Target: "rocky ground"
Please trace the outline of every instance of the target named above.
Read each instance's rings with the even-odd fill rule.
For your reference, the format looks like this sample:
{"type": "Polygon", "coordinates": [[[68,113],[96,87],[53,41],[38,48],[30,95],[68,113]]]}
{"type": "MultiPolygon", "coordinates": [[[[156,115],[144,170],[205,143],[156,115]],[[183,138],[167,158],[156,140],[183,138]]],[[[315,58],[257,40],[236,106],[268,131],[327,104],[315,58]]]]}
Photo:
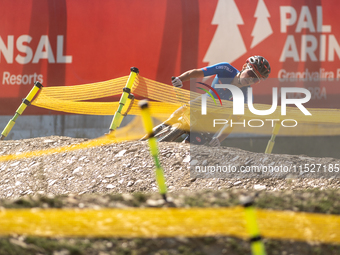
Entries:
{"type": "MultiPolygon", "coordinates": [[[[191,149],[188,144],[170,143],[159,143],[160,158],[169,191],[169,196],[174,198],[175,206],[230,206],[238,204],[240,195],[253,195],[259,207],[268,208],[340,214],[340,206],[337,200],[340,185],[339,172],[339,160],[331,158],[314,158],[305,156],[269,155],[249,152],[234,148],[213,148],[203,147],[191,149]],[[232,166],[235,171],[226,173],[211,173],[211,166],[232,166]],[[252,165],[267,170],[258,173],[257,169],[250,171],[252,165]],[[190,164],[192,171],[190,176],[190,164]]],[[[150,155],[147,142],[128,142],[124,143],[108,145],[20,160],[0,162],[0,188],[1,207],[99,207],[156,206],[159,197],[154,176],[154,164],[150,155]]],[[[0,254],[177,254],[249,254],[249,245],[246,241],[228,237],[147,239],[46,239],[31,237],[14,236],[1,239],[0,254]]],[[[17,154],[28,151],[48,149],[82,142],[87,139],[51,136],[47,137],[10,141],[0,141],[0,155],[17,154]]],[[[287,241],[265,240],[270,254],[340,254],[338,246],[302,243],[287,241]]]]}
{"type": "MultiPolygon", "coordinates": [[[[338,188],[340,183],[339,177],[339,169],[328,171],[330,167],[334,168],[339,167],[340,160],[329,158],[315,158],[303,156],[279,155],[270,155],[249,152],[234,148],[223,147],[219,148],[199,147],[190,151],[190,145],[178,143],[159,143],[160,159],[166,178],[169,191],[176,191],[187,190],[194,191],[208,189],[214,190],[236,188],[274,191],[278,190],[316,188],[338,188]],[[202,172],[204,166],[217,165],[231,165],[241,172],[240,167],[267,166],[266,173],[251,173],[247,172],[211,174],[193,171],[190,177],[190,163],[193,168],[200,166],[202,172]],[[290,172],[285,172],[283,166],[292,167],[290,172]],[[300,170],[300,166],[305,167],[307,164],[309,169],[300,170]],[[269,171],[270,166],[278,168],[269,171]],[[226,178],[212,178],[221,175],[226,178]],[[191,178],[193,177],[212,177],[210,178],[191,178]],[[299,170],[294,172],[294,168],[299,170]]],[[[81,150],[54,154],[41,157],[12,161],[0,162],[0,172],[1,176],[0,185],[0,198],[17,198],[24,195],[47,194],[55,194],[111,193],[116,192],[120,193],[140,191],[151,192],[157,191],[154,175],[154,163],[149,151],[148,142],[126,142],[122,143],[90,148],[81,150]]],[[[58,147],[82,142],[87,139],[79,139],[53,136],[40,138],[0,142],[0,155],[15,154],[30,151],[58,147]]]]}

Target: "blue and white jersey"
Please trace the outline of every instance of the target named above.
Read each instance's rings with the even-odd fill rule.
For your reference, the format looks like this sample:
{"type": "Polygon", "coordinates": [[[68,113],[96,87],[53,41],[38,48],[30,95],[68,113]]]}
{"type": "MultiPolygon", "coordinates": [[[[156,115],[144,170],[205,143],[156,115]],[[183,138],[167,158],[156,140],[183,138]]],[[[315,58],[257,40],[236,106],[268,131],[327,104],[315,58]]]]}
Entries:
{"type": "MultiPolygon", "coordinates": [[[[223,84],[230,84],[235,77],[239,72],[236,68],[229,64],[229,63],[224,62],[222,63],[216,64],[211,66],[205,67],[201,69],[203,72],[205,77],[206,76],[216,75],[213,81],[211,87],[215,88],[216,83],[223,84]]],[[[216,88],[218,89],[215,89],[219,95],[221,99],[226,100],[232,101],[233,100],[231,91],[230,90],[221,88],[216,88]]],[[[243,90],[242,91],[244,95],[245,101],[246,104],[247,102],[247,88],[250,86],[246,86],[239,89],[243,90]]],[[[210,91],[214,96],[217,99],[216,95],[210,91]]]]}

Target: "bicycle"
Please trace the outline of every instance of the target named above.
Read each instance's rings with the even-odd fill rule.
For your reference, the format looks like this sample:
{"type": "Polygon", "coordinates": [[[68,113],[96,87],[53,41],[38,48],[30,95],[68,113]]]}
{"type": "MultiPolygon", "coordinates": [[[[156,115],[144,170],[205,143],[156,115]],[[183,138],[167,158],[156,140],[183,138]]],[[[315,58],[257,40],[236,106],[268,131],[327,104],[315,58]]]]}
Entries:
{"type": "MultiPolygon", "coordinates": [[[[182,104],[182,106],[177,110],[165,121],[157,126],[153,130],[153,134],[157,141],[162,142],[181,142],[190,143],[198,145],[208,145],[211,140],[217,135],[220,135],[225,129],[228,125],[223,126],[218,133],[214,132],[207,131],[204,122],[200,113],[200,109],[197,108],[197,105],[188,108],[186,104],[182,104]]],[[[180,92],[174,87],[176,95],[180,99],[181,97],[180,92]]],[[[140,140],[147,140],[149,137],[145,136],[140,140]]],[[[195,102],[197,100],[193,100],[191,103],[195,102]]],[[[176,77],[172,77],[173,80],[176,77]]]]}

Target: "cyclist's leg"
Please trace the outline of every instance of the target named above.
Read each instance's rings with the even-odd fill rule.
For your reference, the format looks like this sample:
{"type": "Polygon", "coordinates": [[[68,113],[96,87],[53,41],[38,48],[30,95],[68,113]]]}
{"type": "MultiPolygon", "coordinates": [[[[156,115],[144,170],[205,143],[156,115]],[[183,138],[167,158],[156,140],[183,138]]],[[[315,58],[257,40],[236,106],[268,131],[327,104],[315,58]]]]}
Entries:
{"type": "Polygon", "coordinates": [[[184,112],[186,107],[185,105],[178,108],[175,112],[174,111],[171,115],[167,120],[162,123],[163,124],[167,125],[171,125],[175,123],[182,115],[184,112]]]}
{"type": "Polygon", "coordinates": [[[218,133],[216,137],[218,137],[219,141],[221,142],[227,138],[232,132],[234,127],[230,125],[230,119],[228,119],[228,123],[223,126],[218,133]]]}

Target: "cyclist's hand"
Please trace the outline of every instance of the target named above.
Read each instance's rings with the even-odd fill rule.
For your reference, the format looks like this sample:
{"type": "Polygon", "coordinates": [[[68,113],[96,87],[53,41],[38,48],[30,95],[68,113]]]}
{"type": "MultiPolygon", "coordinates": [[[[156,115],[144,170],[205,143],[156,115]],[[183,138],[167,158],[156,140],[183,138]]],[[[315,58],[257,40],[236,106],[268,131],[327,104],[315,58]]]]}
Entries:
{"type": "Polygon", "coordinates": [[[177,77],[172,77],[172,83],[174,87],[181,88],[183,85],[182,81],[177,77]]]}
{"type": "Polygon", "coordinates": [[[216,147],[220,147],[221,145],[219,139],[216,137],[212,138],[212,139],[209,143],[210,146],[216,147]]]}

